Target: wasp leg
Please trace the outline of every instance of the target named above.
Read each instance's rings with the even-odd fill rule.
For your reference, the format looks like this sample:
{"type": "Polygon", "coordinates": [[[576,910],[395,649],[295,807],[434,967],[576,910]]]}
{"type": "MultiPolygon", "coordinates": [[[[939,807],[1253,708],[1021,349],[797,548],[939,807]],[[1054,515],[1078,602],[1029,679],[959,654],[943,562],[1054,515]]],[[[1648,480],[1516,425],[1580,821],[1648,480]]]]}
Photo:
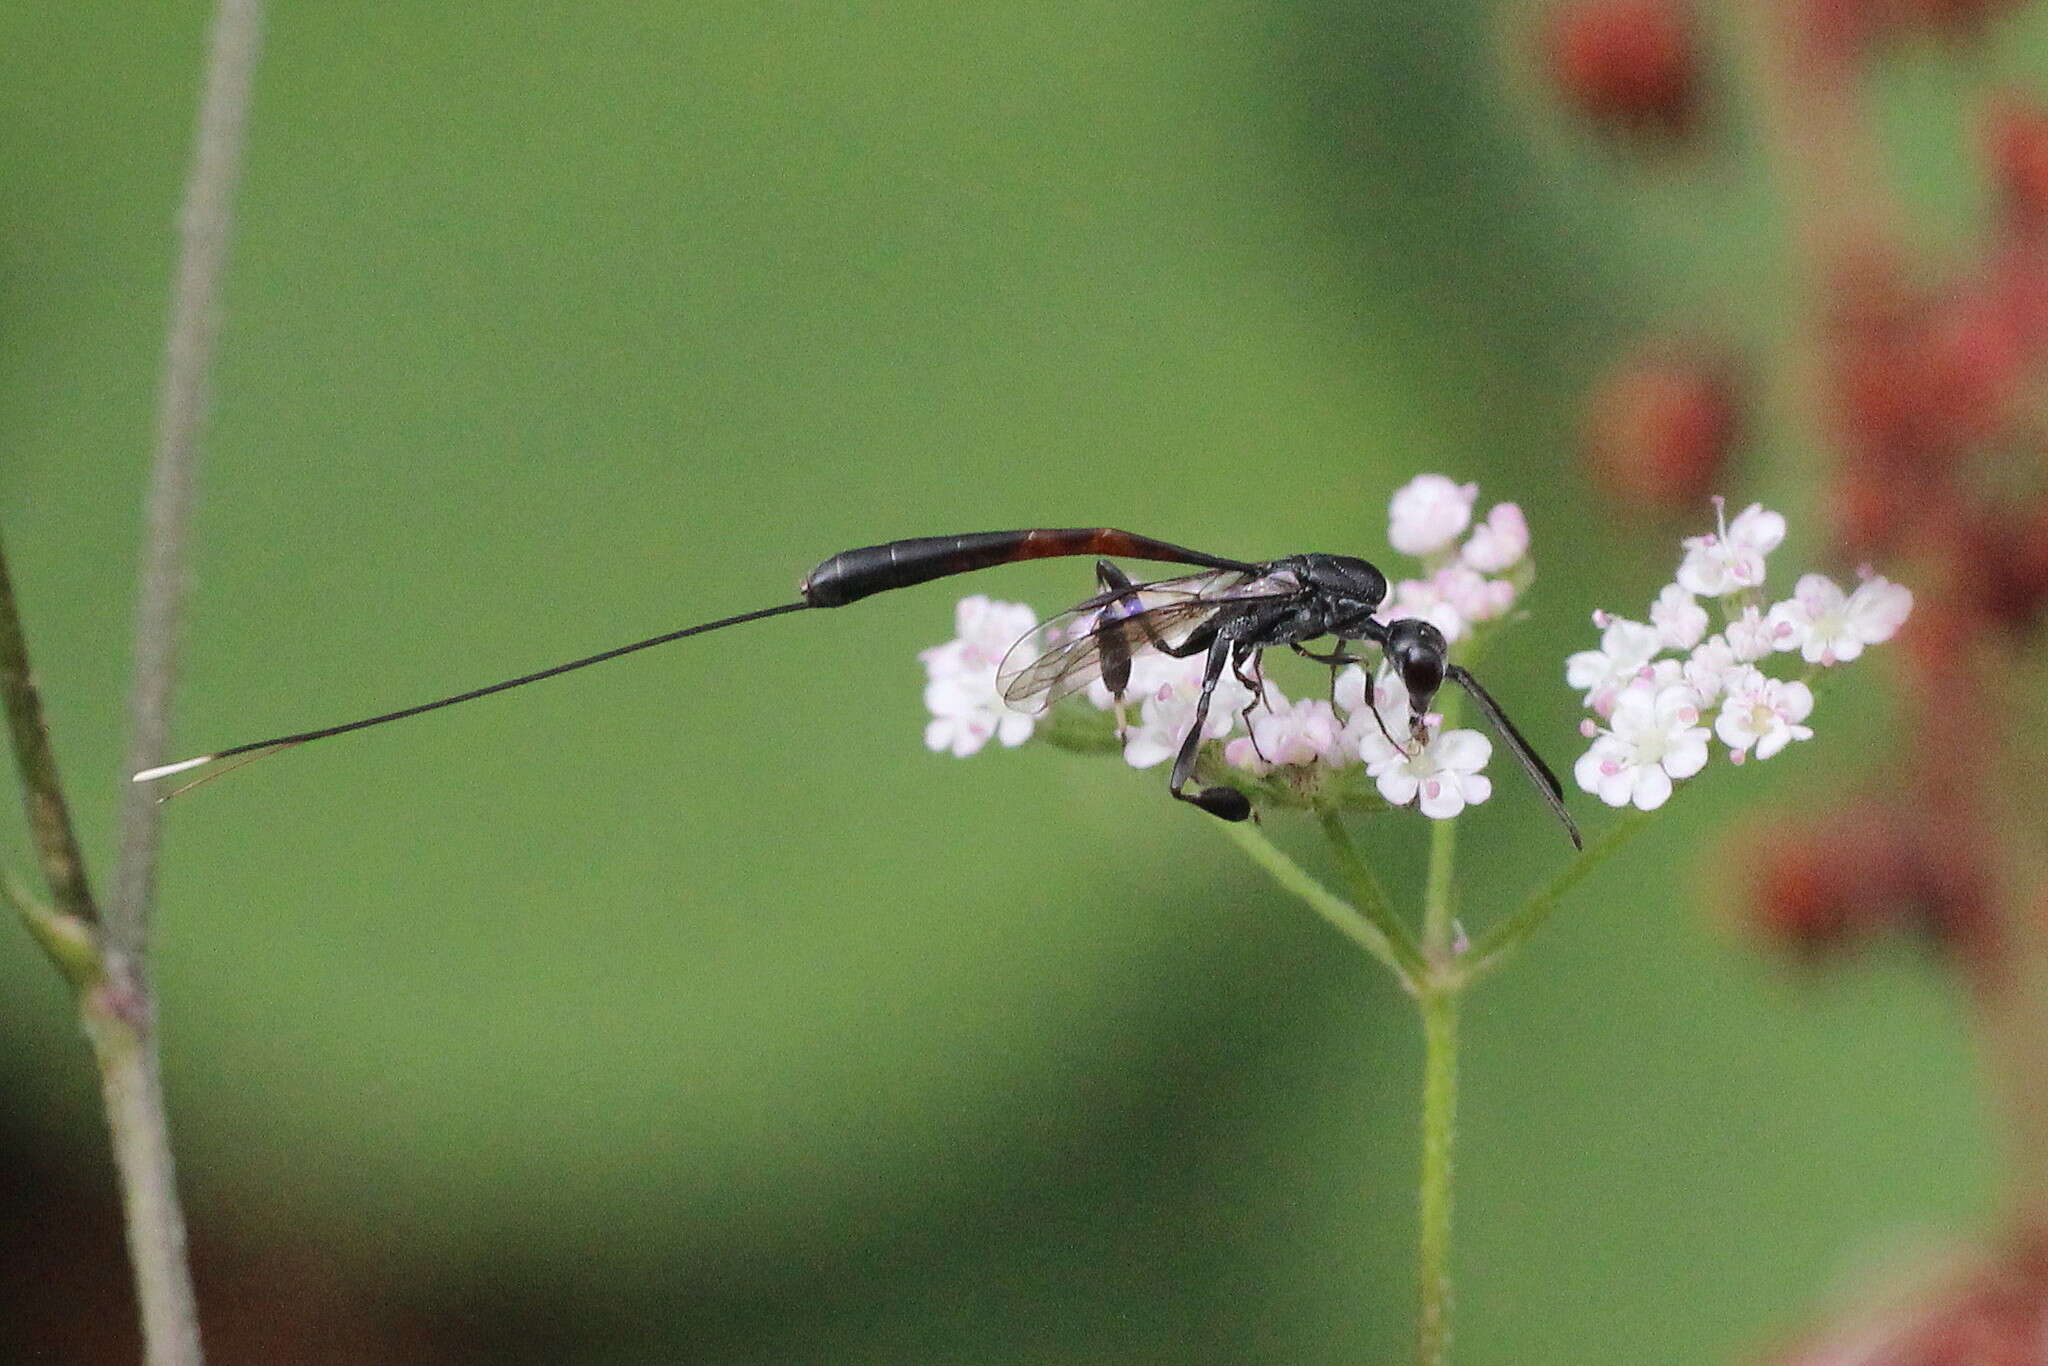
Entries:
{"type": "Polygon", "coordinates": [[[1351,664],[1364,664],[1364,658],[1350,653],[1341,647],[1347,642],[1339,640],[1340,649],[1327,653],[1309,650],[1297,642],[1290,643],[1290,648],[1298,655],[1330,666],[1330,701],[1333,708],[1336,704],[1335,689],[1338,675],[1342,668],[1351,664]]]}
{"type": "MultiPolygon", "coordinates": [[[[1135,646],[1129,631],[1121,628],[1100,632],[1101,678],[1113,699],[1119,740],[1126,740],[1128,731],[1126,696],[1130,684],[1135,646]]],[[[1107,619],[1113,614],[1134,615],[1143,607],[1132,582],[1118,567],[1108,560],[1097,560],[1095,570],[1098,586],[1113,598],[1102,610],[1102,616],[1107,619]]]]}
{"type": "Polygon", "coordinates": [[[1191,726],[1176,757],[1169,784],[1170,794],[1224,820],[1243,821],[1251,815],[1250,799],[1236,789],[1222,786],[1204,788],[1191,795],[1182,791],[1193,772],[1214,690],[1224,667],[1230,660],[1236,645],[1235,637],[1218,633],[1213,637],[1205,665],[1202,689],[1191,726]]]}
{"type": "Polygon", "coordinates": [[[1234,654],[1232,669],[1239,682],[1250,690],[1251,697],[1239,715],[1257,755],[1262,762],[1272,763],[1263,752],[1251,723],[1251,712],[1264,701],[1263,693],[1262,652],[1255,648],[1241,646],[1234,654]]]}

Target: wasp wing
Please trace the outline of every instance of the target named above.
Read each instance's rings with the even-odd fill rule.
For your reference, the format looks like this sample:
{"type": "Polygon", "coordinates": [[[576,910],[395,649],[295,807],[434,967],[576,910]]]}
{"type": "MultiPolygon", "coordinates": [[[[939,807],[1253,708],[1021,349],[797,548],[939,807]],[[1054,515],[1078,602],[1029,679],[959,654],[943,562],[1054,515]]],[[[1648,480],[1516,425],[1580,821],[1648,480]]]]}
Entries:
{"type": "Polygon", "coordinates": [[[1107,665],[1127,678],[1131,655],[1147,645],[1156,649],[1178,647],[1218,612],[1233,605],[1287,596],[1299,587],[1289,575],[1248,575],[1238,571],[1217,571],[1174,580],[1112,588],[1055,617],[1012,649],[998,670],[997,686],[1012,709],[1039,712],[1101,678],[1107,665]],[[1043,653],[1035,653],[1038,640],[1053,642],[1043,653]]]}

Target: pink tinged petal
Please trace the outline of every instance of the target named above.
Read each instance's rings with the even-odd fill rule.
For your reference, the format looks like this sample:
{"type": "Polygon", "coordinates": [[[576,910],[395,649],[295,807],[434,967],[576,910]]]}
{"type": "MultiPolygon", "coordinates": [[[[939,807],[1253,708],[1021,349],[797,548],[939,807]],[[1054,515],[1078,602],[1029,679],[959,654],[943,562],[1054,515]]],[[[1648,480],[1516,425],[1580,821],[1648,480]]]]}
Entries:
{"type": "Polygon", "coordinates": [[[1631,800],[1635,785],[1636,769],[1615,763],[1612,772],[1603,772],[1601,783],[1595,793],[1605,804],[1616,807],[1627,805],[1631,800]]]}
{"type": "Polygon", "coordinates": [[[1680,780],[1693,776],[1704,768],[1709,759],[1708,732],[1705,728],[1695,728],[1686,732],[1669,746],[1658,768],[1661,773],[1680,780]]]}
{"type": "Polygon", "coordinates": [[[1801,576],[1796,585],[1792,600],[1804,608],[1810,618],[1817,618],[1839,609],[1844,605],[1846,596],[1840,586],[1828,577],[1817,573],[1809,573],[1801,576]]]}
{"type": "Polygon", "coordinates": [[[1685,588],[1674,583],[1665,586],[1650,610],[1650,622],[1657,628],[1661,646],[1688,651],[1705,636],[1709,623],[1709,614],[1685,588]]]}
{"type": "Polygon", "coordinates": [[[1655,695],[1653,708],[1654,724],[1660,730],[1671,730],[1674,726],[1685,727],[1696,724],[1700,708],[1699,699],[1692,689],[1682,684],[1661,688],[1655,695]]]}
{"type": "Polygon", "coordinates": [[[1803,648],[1811,632],[1812,618],[1802,604],[1795,599],[1775,604],[1765,618],[1771,647],[1774,651],[1787,652],[1803,648]]]}
{"type": "Polygon", "coordinates": [[[1676,583],[1687,591],[1705,597],[1721,597],[1733,587],[1724,558],[1716,555],[1709,549],[1696,547],[1688,551],[1676,573],[1676,583]]]}
{"type": "Polygon", "coordinates": [[[1431,778],[1422,785],[1419,806],[1425,815],[1435,819],[1447,819],[1458,815],[1466,804],[1463,793],[1457,783],[1440,776],[1431,778]]]}
{"type": "Polygon", "coordinates": [[[1728,526],[1727,538],[1730,542],[1760,554],[1767,554],[1781,544],[1787,532],[1787,522],[1783,515],[1765,509],[1759,504],[1753,503],[1728,526]]]}
{"type": "Polygon", "coordinates": [[[1726,626],[1724,636],[1736,660],[1747,662],[1763,658],[1773,652],[1772,630],[1756,606],[1752,605],[1745,608],[1739,617],[1726,626]]]}
{"type": "Polygon", "coordinates": [[[1269,771],[1270,766],[1261,759],[1256,748],[1247,736],[1229,741],[1223,749],[1225,761],[1231,765],[1261,775],[1269,771]]]}
{"type": "Polygon", "coordinates": [[[1521,561],[1528,551],[1530,536],[1527,521],[1519,507],[1511,502],[1494,505],[1483,524],[1477,526],[1461,551],[1461,560],[1469,567],[1482,573],[1493,574],[1509,569],[1521,561]]]}
{"type": "Polygon", "coordinates": [[[934,750],[949,750],[956,758],[967,758],[978,752],[985,744],[993,728],[979,718],[973,716],[940,717],[928,725],[925,735],[926,746],[934,750]]]}
{"type": "Polygon", "coordinates": [[[1492,752],[1491,742],[1482,734],[1474,730],[1460,729],[1442,733],[1430,746],[1430,752],[1439,766],[1445,769],[1474,774],[1484,768],[1492,752]]]}
{"type": "Polygon", "coordinates": [[[1608,657],[1600,650],[1590,650],[1573,653],[1567,658],[1566,680],[1569,686],[1575,689],[1585,689],[1598,686],[1608,675],[1608,657]]]}
{"type": "Polygon", "coordinates": [[[1747,749],[1755,740],[1754,732],[1746,725],[1743,710],[1732,704],[1723,708],[1715,723],[1714,733],[1734,754],[1747,749]]]}
{"type": "Polygon", "coordinates": [[[1673,789],[1672,779],[1660,767],[1651,766],[1637,770],[1629,799],[1634,806],[1643,811],[1651,811],[1659,808],[1669,800],[1673,789]]]}
{"type": "Polygon", "coordinates": [[[1382,797],[1391,805],[1402,806],[1414,800],[1420,785],[1418,779],[1403,767],[1397,767],[1375,776],[1376,786],[1382,797]]]}
{"type": "Polygon", "coordinates": [[[1597,745],[1580,756],[1575,762],[1573,772],[1574,779],[1582,791],[1590,793],[1597,793],[1602,775],[1601,770],[1601,753],[1597,745]]]}
{"type": "Polygon", "coordinates": [[[1770,759],[1783,749],[1794,737],[1790,727],[1775,727],[1758,738],[1755,749],[1756,758],[1761,761],[1770,759]]]}
{"type": "Polygon", "coordinates": [[[1804,722],[1812,712],[1814,705],[1814,696],[1809,686],[1803,682],[1795,680],[1781,684],[1780,689],[1778,712],[1785,720],[1792,723],[1804,722]]]}
{"type": "Polygon", "coordinates": [[[964,639],[972,634],[988,601],[984,595],[971,595],[957,600],[955,610],[955,633],[957,638],[964,639]]]}
{"type": "Polygon", "coordinates": [[[1396,491],[1390,502],[1389,544],[1406,555],[1427,555],[1442,549],[1455,540],[1469,522],[1472,504],[1477,494],[1477,484],[1460,485],[1440,474],[1423,474],[1396,491]]]}
{"type": "Polygon", "coordinates": [[[1911,591],[1880,576],[1872,576],[1858,586],[1845,607],[1850,631],[1861,642],[1872,644],[1881,643],[1891,638],[1908,617],[1914,604],[1911,591]]]}
{"type": "Polygon", "coordinates": [[[1124,755],[1127,763],[1134,768],[1147,768],[1155,766],[1174,756],[1178,748],[1178,742],[1141,730],[1133,730],[1125,744],[1124,755]]]}
{"type": "Polygon", "coordinates": [[[959,641],[955,640],[919,652],[918,657],[929,673],[935,675],[957,671],[960,666],[962,647],[959,641]]]}
{"type": "MultiPolygon", "coordinates": [[[[1438,571],[1430,580],[1431,587],[1439,601],[1467,621],[1488,620],[1498,615],[1505,608],[1493,583],[1468,567],[1455,564],[1438,571]]],[[[1512,585],[1505,585],[1509,590],[1508,602],[1512,602],[1512,585]]]]}
{"type": "Polygon", "coordinates": [[[1683,679],[1700,697],[1702,705],[1710,703],[1725,691],[1727,677],[1736,666],[1733,653],[1723,638],[1717,635],[1701,643],[1681,668],[1683,679]]]}

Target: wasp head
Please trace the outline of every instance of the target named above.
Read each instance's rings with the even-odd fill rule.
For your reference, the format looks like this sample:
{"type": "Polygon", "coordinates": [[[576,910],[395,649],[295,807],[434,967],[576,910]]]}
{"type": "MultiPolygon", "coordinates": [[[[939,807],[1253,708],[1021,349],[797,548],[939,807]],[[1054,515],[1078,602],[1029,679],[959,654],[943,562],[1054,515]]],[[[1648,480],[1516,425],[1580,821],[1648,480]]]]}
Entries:
{"type": "Polygon", "coordinates": [[[1416,618],[1404,618],[1388,624],[1383,642],[1385,656],[1393,665],[1409,694],[1411,734],[1418,743],[1425,739],[1423,721],[1446,675],[1448,647],[1442,632],[1429,622],[1416,618]]]}

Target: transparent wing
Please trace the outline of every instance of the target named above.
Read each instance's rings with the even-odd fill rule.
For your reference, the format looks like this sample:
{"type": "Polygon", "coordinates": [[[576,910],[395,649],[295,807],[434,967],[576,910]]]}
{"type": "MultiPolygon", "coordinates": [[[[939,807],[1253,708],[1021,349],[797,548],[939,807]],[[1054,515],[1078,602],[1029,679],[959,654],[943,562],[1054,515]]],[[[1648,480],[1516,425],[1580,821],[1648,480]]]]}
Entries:
{"type": "Polygon", "coordinates": [[[997,686],[1012,709],[1037,712],[1102,678],[1106,667],[1127,669],[1131,656],[1144,647],[1178,646],[1226,606],[1287,596],[1298,588],[1291,575],[1250,576],[1238,571],[1215,571],[1098,594],[1051,620],[1012,650],[998,670],[997,686]],[[1038,639],[1053,642],[1043,653],[1034,653],[1038,639]]]}

